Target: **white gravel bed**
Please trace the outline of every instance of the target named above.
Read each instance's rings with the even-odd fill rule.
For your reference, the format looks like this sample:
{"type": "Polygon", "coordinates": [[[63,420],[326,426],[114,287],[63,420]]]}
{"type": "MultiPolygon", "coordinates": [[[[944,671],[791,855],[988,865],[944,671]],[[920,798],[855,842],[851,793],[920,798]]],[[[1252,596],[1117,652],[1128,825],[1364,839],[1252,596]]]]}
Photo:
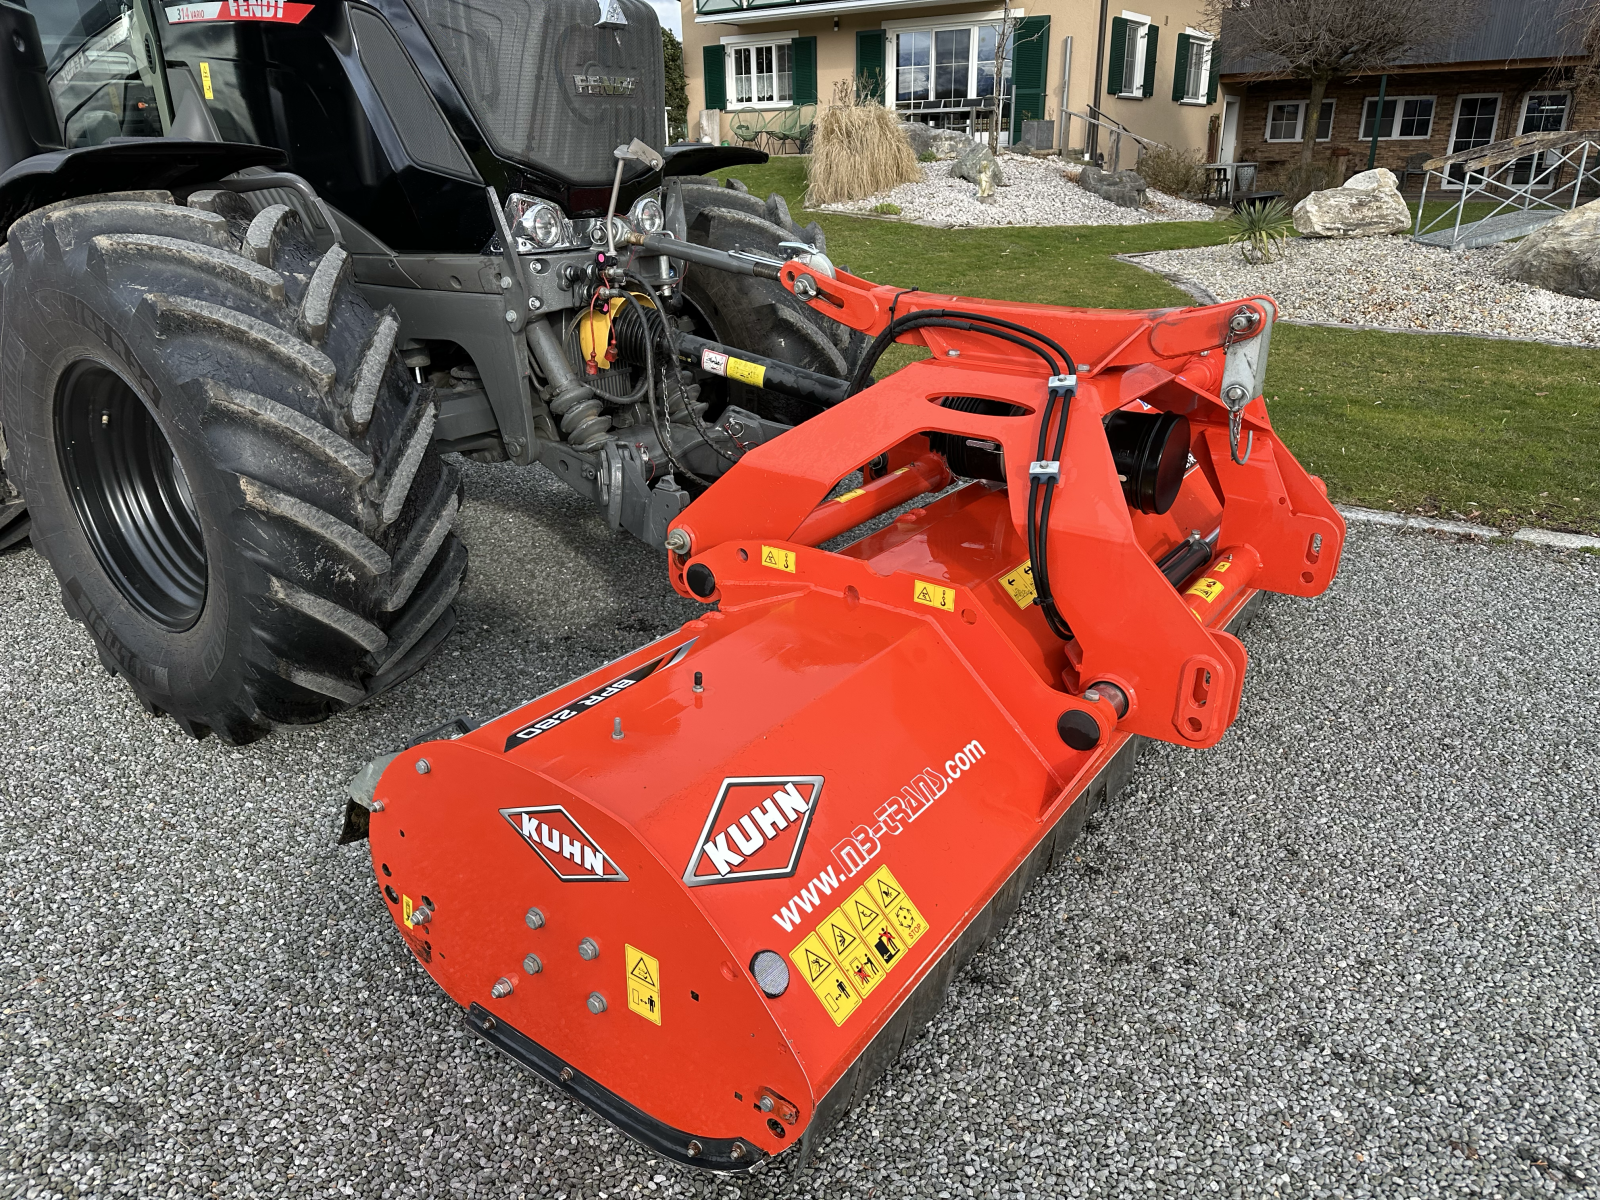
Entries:
{"type": "Polygon", "coordinates": [[[1070,180],[1060,159],[1036,159],[1015,155],[1000,155],[999,163],[1005,184],[997,190],[997,203],[978,203],[976,185],[950,176],[951,160],[921,164],[923,179],[865,199],[820,206],[821,211],[848,213],[868,212],[881,203],[893,203],[901,208],[900,219],[941,228],[983,226],[1123,225],[1167,221],[1212,220],[1213,210],[1208,206],[1178,199],[1152,189],[1148,193],[1149,205],[1143,209],[1125,209],[1083,189],[1070,180]]]}
{"type": "Polygon", "coordinates": [[[1593,666],[1600,653],[1600,560],[1353,524],[1338,582],[1315,601],[1275,598],[1245,636],[1252,662],[1239,722],[1211,751],[1153,745],[1124,791],[1032,891],[886,1078],[868,1090],[807,1169],[723,1182],[672,1168],[464,1033],[456,1008],[408,954],[377,891],[365,846],[332,844],[345,781],[366,759],[459,712],[485,718],[626,651],[700,611],[667,589],[660,553],[621,534],[544,470],[463,464],[470,496],[457,525],[473,554],[456,633],[412,681],[359,710],[235,749],[146,716],[61,609],[56,581],[31,549],[0,556],[0,1110],[0,1197],[566,1200],[675,1197],[726,1200],[1194,1196],[1392,1197],[1581,1195],[1600,1163],[1595,1101],[1600,748],[1593,737],[1593,666]]]}
{"type": "Polygon", "coordinates": [[[1266,293],[1277,302],[1283,315],[1291,320],[1542,339],[1581,345],[1600,345],[1600,301],[1571,297],[1507,279],[1498,268],[1508,247],[1494,246],[1454,253],[1413,243],[1404,234],[1389,237],[1336,240],[1293,237],[1276,260],[1258,265],[1245,264],[1236,246],[1216,246],[1142,254],[1137,261],[1224,298],[1266,293]]]}

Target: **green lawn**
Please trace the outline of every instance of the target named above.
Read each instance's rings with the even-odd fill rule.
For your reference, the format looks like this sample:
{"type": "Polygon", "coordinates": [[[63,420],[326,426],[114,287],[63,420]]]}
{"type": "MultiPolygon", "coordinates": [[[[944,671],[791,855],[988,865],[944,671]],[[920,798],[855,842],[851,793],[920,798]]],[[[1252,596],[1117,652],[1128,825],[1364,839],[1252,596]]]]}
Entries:
{"type": "MultiPolygon", "coordinates": [[[[1388,334],[1284,325],[1275,332],[1266,393],[1275,427],[1304,464],[1326,479],[1334,500],[1380,508],[1473,516],[1507,527],[1530,524],[1600,533],[1600,351],[1451,336],[1388,334]]],[[[800,224],[815,217],[826,231],[830,256],[862,276],[938,292],[1072,305],[1129,308],[1187,305],[1193,301],[1160,277],[1109,257],[1114,254],[1217,243],[1225,232],[1215,223],[1168,223],[1134,226],[935,230],[898,222],[802,212],[805,159],[787,158],[732,170],[755,194],[782,193],[800,224]]],[[[895,368],[922,353],[908,346],[885,361],[895,368]]]]}

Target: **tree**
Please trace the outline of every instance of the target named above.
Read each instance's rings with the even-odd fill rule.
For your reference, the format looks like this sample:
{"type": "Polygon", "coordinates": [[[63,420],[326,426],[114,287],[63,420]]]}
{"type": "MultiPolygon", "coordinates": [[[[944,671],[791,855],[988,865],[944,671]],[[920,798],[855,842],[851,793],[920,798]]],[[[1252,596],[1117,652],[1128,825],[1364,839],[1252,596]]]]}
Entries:
{"type": "Polygon", "coordinates": [[[1263,76],[1287,74],[1310,84],[1300,155],[1302,165],[1312,162],[1319,114],[1328,85],[1335,80],[1374,74],[1447,45],[1464,22],[1475,18],[1479,0],[1205,0],[1207,19],[1212,28],[1220,28],[1230,60],[1247,63],[1263,76]]]}
{"type": "Polygon", "coordinates": [[[661,29],[663,54],[665,65],[665,103],[669,111],[668,121],[671,140],[687,140],[688,135],[687,124],[688,103],[682,45],[676,35],[666,28],[661,29]]]}

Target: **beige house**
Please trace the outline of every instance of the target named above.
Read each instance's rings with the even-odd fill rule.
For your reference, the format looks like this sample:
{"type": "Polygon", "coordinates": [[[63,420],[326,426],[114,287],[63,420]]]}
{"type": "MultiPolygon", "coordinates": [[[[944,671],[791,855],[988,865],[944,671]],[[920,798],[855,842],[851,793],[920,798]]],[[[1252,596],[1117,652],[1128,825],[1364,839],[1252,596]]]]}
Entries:
{"type": "MultiPolygon", "coordinates": [[[[737,143],[736,127],[793,124],[807,106],[828,103],[837,82],[854,78],[909,120],[980,133],[998,118],[1002,142],[1021,140],[1023,120],[1052,120],[1054,146],[1106,154],[1116,125],[1154,142],[1201,150],[1214,159],[1220,128],[1214,34],[1203,27],[1199,0],[1163,0],[1164,6],[1137,12],[1087,0],[1024,0],[1010,11],[1016,28],[1003,53],[996,53],[1004,10],[983,4],[940,4],[916,0],[683,0],[684,54],[688,85],[691,137],[737,143]],[[1098,117],[1107,124],[1093,127],[1084,116],[1098,117]],[[722,115],[701,122],[707,109],[722,115]]],[[[1133,165],[1132,139],[1121,139],[1122,166],[1133,165]]]]}

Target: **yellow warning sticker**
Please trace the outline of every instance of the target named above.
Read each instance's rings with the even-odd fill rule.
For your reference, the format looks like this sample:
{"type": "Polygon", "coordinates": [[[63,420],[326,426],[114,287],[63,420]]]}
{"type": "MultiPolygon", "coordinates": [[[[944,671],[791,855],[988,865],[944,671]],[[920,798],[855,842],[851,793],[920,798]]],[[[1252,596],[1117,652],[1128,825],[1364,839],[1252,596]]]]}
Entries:
{"type": "Polygon", "coordinates": [[[401,906],[403,923],[408,927],[412,925],[412,917],[414,909],[413,903],[409,895],[403,894],[401,898],[402,902],[401,906]]]}
{"type": "Polygon", "coordinates": [[[1031,560],[1025,559],[1017,568],[1001,578],[1001,585],[1020,608],[1026,609],[1034,603],[1037,593],[1033,578],[1031,560]]]}
{"type": "Polygon", "coordinates": [[[1223,582],[1208,576],[1200,579],[1186,591],[1185,595],[1197,596],[1209,603],[1213,601],[1223,588],[1223,582]]]}
{"type": "Polygon", "coordinates": [[[900,962],[904,956],[905,945],[898,930],[889,923],[878,903],[876,891],[869,883],[857,889],[842,907],[861,936],[863,943],[886,972],[900,962]]]}
{"type": "Polygon", "coordinates": [[[756,387],[764,386],[765,367],[730,356],[727,361],[726,368],[726,377],[738,380],[756,387]]]}
{"type": "Polygon", "coordinates": [[[952,588],[918,579],[914,580],[913,595],[914,601],[946,612],[955,612],[955,593],[952,588]]]}
{"type": "Polygon", "coordinates": [[[1220,574],[1225,572],[1231,567],[1231,560],[1226,559],[1213,565],[1211,569],[1213,574],[1220,574]]]}
{"type": "Polygon", "coordinates": [[[848,980],[862,996],[867,996],[884,976],[884,967],[863,939],[860,932],[846,912],[846,908],[842,906],[822,921],[819,930],[835,959],[841,966],[848,980]]]}
{"type": "Polygon", "coordinates": [[[864,488],[856,488],[842,494],[836,498],[835,502],[844,503],[866,493],[864,488]]]}
{"type": "Polygon", "coordinates": [[[836,1025],[842,1025],[861,1003],[860,997],[850,985],[834,960],[821,936],[815,930],[790,953],[791,959],[814,991],[836,1025]]]}
{"type": "Polygon", "coordinates": [[[629,1010],[660,1026],[661,1022],[661,1003],[660,972],[658,960],[631,945],[625,944],[625,981],[629,1010]]]}
{"type": "Polygon", "coordinates": [[[793,573],[796,569],[796,555],[791,551],[785,548],[762,545],[761,550],[761,564],[767,567],[793,573]]]}
{"type": "Polygon", "coordinates": [[[867,886],[873,894],[886,918],[886,923],[906,948],[912,947],[928,929],[926,921],[887,867],[882,867],[871,876],[867,886]]]}
{"type": "Polygon", "coordinates": [[[214,100],[214,96],[210,64],[206,61],[201,61],[199,65],[204,99],[214,100]]]}

